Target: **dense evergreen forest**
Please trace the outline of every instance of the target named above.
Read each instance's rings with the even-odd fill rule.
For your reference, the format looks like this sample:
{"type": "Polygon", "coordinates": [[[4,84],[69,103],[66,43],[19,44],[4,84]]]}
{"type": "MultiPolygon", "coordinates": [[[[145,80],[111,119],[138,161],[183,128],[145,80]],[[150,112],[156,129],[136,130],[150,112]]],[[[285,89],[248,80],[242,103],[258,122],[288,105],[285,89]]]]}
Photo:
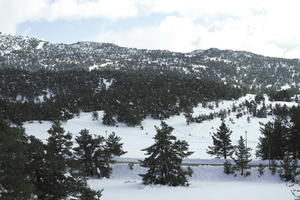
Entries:
{"type": "Polygon", "coordinates": [[[34,120],[66,120],[83,111],[105,110],[105,114],[103,119],[103,123],[109,125],[114,125],[117,121],[126,123],[129,126],[137,126],[146,116],[150,116],[156,119],[164,119],[182,112],[189,112],[193,107],[202,102],[224,99],[236,99],[242,95],[241,89],[237,88],[209,78],[198,78],[192,75],[183,75],[170,70],[160,71],[147,69],[143,70],[132,70],[126,71],[118,70],[96,70],[92,71],[80,70],[54,71],[45,70],[33,71],[32,72],[18,69],[0,69],[0,118],[9,120],[14,123],[19,124],[25,121],[34,120]]]}

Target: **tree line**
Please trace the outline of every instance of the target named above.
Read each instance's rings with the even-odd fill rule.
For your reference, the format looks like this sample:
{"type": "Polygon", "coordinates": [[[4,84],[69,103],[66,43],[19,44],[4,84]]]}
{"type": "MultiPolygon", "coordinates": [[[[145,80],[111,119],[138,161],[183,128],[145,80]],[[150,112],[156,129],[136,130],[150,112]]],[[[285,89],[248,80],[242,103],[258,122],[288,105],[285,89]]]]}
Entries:
{"type": "Polygon", "coordinates": [[[0,69],[0,119],[5,119],[17,124],[27,121],[34,120],[67,120],[82,112],[89,112],[99,110],[104,110],[105,114],[102,120],[105,125],[114,125],[118,122],[122,122],[130,126],[135,126],[140,125],[141,121],[148,116],[162,120],[181,113],[190,110],[201,102],[225,99],[236,99],[242,95],[241,90],[232,86],[210,78],[198,78],[192,75],[187,75],[168,70],[156,70],[150,69],[121,71],[123,70],[96,70],[92,71],[80,70],[54,71],[45,70],[31,71],[27,71],[19,69],[0,69]]]}

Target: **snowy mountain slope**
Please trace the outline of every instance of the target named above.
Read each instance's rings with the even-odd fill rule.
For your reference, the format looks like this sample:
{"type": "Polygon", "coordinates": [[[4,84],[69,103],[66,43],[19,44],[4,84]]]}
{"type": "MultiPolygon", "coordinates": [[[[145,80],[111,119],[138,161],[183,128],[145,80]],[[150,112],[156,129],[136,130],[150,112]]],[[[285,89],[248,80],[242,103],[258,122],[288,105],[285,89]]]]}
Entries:
{"type": "Polygon", "coordinates": [[[0,33],[0,68],[7,67],[16,67],[30,70],[43,69],[59,70],[83,68],[87,70],[98,69],[114,69],[119,70],[149,68],[174,70],[180,73],[189,74],[200,77],[203,76],[210,76],[231,83],[254,87],[267,86],[271,85],[279,88],[286,84],[295,86],[299,85],[300,75],[300,59],[288,59],[267,57],[243,51],[221,50],[213,48],[206,50],[198,50],[188,53],[184,53],[172,52],[164,50],[150,50],[120,47],[114,44],[107,43],[85,42],[79,42],[72,44],[54,44],[34,38],[18,36],[6,35],[0,33]]]}
{"type": "MultiPolygon", "coordinates": [[[[127,154],[123,155],[123,158],[143,158],[145,153],[140,150],[150,146],[153,142],[153,137],[156,132],[154,126],[159,126],[161,121],[148,118],[142,122],[143,129],[140,127],[129,127],[124,124],[119,123],[117,127],[106,126],[102,124],[100,120],[96,121],[92,121],[92,113],[81,113],[79,117],[76,117],[62,124],[65,129],[73,134],[73,140],[81,129],[88,129],[93,134],[107,136],[109,133],[114,132],[121,137],[124,144],[124,148],[127,154]]],[[[192,123],[187,126],[185,117],[182,115],[172,117],[164,121],[174,128],[173,134],[178,138],[186,140],[190,146],[190,150],[195,152],[189,157],[196,159],[210,159],[211,157],[206,152],[208,146],[212,145],[212,140],[211,135],[218,128],[221,123],[221,118],[216,118],[209,121],[205,121],[201,123],[192,123]]],[[[251,117],[249,123],[246,117],[251,116],[246,114],[239,118],[236,117],[237,112],[232,112],[226,119],[226,123],[233,132],[231,138],[235,145],[240,136],[244,137],[247,132],[248,146],[252,148],[252,154],[254,159],[255,152],[259,136],[260,138],[260,122],[265,123],[273,119],[271,115],[266,118],[261,118],[251,117]]],[[[51,127],[51,123],[47,121],[43,121],[41,124],[36,121],[24,123],[24,127],[27,134],[33,135],[41,139],[46,142],[46,138],[48,137],[47,130],[51,127]]],[[[194,109],[194,116],[201,114],[208,114],[223,109],[230,109],[234,103],[236,105],[245,101],[245,99],[250,100],[254,99],[254,95],[247,95],[235,101],[223,101],[219,103],[219,108],[214,108],[214,110],[208,108],[204,108],[200,105],[194,109]]],[[[275,105],[276,103],[285,104],[290,107],[297,104],[292,102],[271,102],[266,99],[266,107],[270,104],[275,105]]],[[[99,119],[102,119],[103,111],[99,111],[99,119]]]]}

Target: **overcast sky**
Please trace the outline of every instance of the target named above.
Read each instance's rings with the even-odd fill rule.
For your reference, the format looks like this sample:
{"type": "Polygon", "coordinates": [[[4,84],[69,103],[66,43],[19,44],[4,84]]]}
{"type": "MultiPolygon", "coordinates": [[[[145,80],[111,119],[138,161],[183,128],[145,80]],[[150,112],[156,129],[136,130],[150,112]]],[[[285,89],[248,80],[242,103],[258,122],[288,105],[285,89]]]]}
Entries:
{"type": "Polygon", "coordinates": [[[103,42],[111,42],[121,46],[152,49],[165,49],[174,51],[187,52],[197,49],[205,49],[213,47],[223,49],[244,50],[265,55],[292,58],[300,58],[300,0],[0,0],[0,31],[6,33],[26,35],[53,42],[71,43],[85,40],[103,42]]]}

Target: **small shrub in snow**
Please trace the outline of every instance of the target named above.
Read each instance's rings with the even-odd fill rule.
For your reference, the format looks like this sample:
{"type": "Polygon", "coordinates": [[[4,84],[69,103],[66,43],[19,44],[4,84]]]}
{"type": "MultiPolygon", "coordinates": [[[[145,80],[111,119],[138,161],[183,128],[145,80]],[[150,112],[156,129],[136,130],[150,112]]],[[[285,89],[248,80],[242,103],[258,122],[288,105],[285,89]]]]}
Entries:
{"type": "Polygon", "coordinates": [[[275,160],[272,160],[269,168],[271,172],[272,175],[274,176],[276,174],[277,170],[277,164],[275,160]]]}
{"type": "Polygon", "coordinates": [[[259,163],[258,168],[259,177],[261,177],[264,173],[265,165],[264,167],[261,163],[260,165],[259,163]]]}
{"type": "Polygon", "coordinates": [[[231,174],[235,173],[234,172],[233,167],[230,161],[226,160],[223,165],[224,169],[224,173],[228,175],[231,174]]]}
{"type": "Polygon", "coordinates": [[[130,170],[133,170],[134,163],[130,162],[129,164],[128,162],[128,166],[130,170]]]}

